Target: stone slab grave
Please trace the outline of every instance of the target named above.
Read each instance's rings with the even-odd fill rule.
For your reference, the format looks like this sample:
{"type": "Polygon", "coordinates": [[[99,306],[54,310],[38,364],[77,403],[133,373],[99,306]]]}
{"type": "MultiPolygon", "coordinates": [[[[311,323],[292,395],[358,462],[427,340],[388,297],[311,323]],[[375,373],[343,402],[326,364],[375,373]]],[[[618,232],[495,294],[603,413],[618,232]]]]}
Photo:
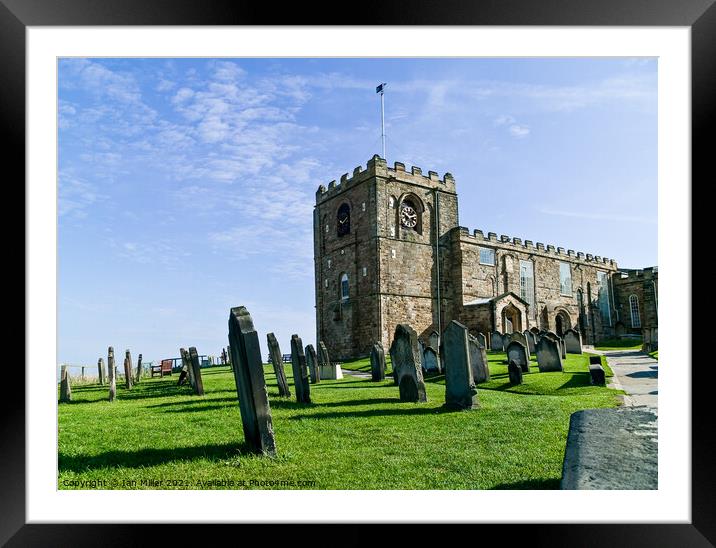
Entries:
{"type": "Polygon", "coordinates": [[[523,333],[524,337],[527,342],[527,346],[530,353],[532,355],[535,351],[535,343],[536,345],[535,337],[534,333],[526,329],[523,333]]]}
{"type": "Polygon", "coordinates": [[[436,350],[430,346],[426,346],[423,351],[423,366],[426,372],[435,373],[441,373],[440,359],[436,350]]]}
{"type": "Polygon", "coordinates": [[[306,358],[301,338],[295,333],[291,338],[291,355],[292,369],[294,380],[294,386],[296,393],[296,400],[300,403],[311,403],[310,390],[309,375],[306,362],[306,358]]]}
{"type": "Polygon", "coordinates": [[[305,347],[305,357],[307,366],[309,371],[310,379],[310,383],[313,384],[320,383],[320,372],[318,362],[318,357],[315,349],[311,343],[305,347]]]}
{"type": "Polygon", "coordinates": [[[559,342],[554,340],[548,336],[542,336],[539,340],[536,346],[536,351],[538,366],[540,372],[563,371],[561,355],[559,346],[559,342]]]}
{"type": "Polygon", "coordinates": [[[190,366],[193,374],[194,382],[194,393],[201,396],[204,395],[203,383],[198,353],[195,347],[190,347],[188,353],[190,361],[190,366]]]}
{"type": "Polygon", "coordinates": [[[68,367],[67,365],[62,365],[60,379],[61,377],[60,388],[60,402],[66,403],[71,401],[71,382],[68,367]]]}
{"type": "Polygon", "coordinates": [[[486,349],[487,347],[487,340],[485,334],[478,332],[476,336],[477,340],[482,347],[486,349]]]}
{"type": "MultiPolygon", "coordinates": [[[[511,340],[516,341],[524,346],[527,354],[527,360],[529,361],[530,357],[530,353],[529,346],[527,338],[524,333],[520,332],[513,332],[511,340]]],[[[506,351],[508,345],[505,345],[505,351],[506,351]]]]}
{"type": "Polygon", "coordinates": [[[508,363],[513,362],[520,366],[522,373],[529,373],[529,355],[526,346],[517,340],[513,340],[508,345],[506,350],[507,352],[507,359],[508,363]]]}
{"type": "Polygon", "coordinates": [[[658,490],[658,417],[655,409],[648,407],[618,407],[603,409],[589,409],[576,412],[571,415],[562,470],[561,489],[636,490],[658,490]]]}
{"type": "Polygon", "coordinates": [[[98,381],[100,385],[104,385],[106,381],[106,377],[105,366],[103,358],[99,358],[98,363],[98,381]]]}
{"type": "Polygon", "coordinates": [[[472,409],[478,407],[478,398],[470,360],[469,335],[468,328],[453,319],[443,333],[443,343],[445,366],[445,403],[446,407],[456,409],[472,409]]]}
{"type": "Polygon", "coordinates": [[[343,378],[342,370],[340,364],[331,362],[327,347],[323,341],[319,341],[318,357],[319,371],[320,379],[331,380],[337,380],[343,378]]]}
{"type": "Polygon", "coordinates": [[[577,331],[573,329],[568,329],[564,334],[564,340],[567,353],[582,354],[582,347],[581,334],[577,331]]]}
{"type": "Polygon", "coordinates": [[[371,381],[381,381],[385,379],[386,363],[384,351],[382,344],[379,342],[375,342],[372,347],[370,356],[371,368],[371,381]]]}
{"type": "Polygon", "coordinates": [[[114,352],[113,347],[110,346],[108,349],[108,359],[107,363],[108,371],[109,388],[108,401],[111,402],[115,401],[116,397],[116,370],[114,358],[114,352]]]}
{"type": "Polygon", "coordinates": [[[231,308],[228,325],[229,329],[229,346],[242,422],[245,440],[253,451],[272,456],[276,454],[276,449],[271,412],[265,380],[258,335],[248,310],[242,306],[231,308]]]}
{"type": "Polygon", "coordinates": [[[488,360],[485,346],[480,343],[478,338],[472,336],[468,336],[468,341],[470,353],[470,362],[474,383],[478,384],[486,382],[490,380],[490,376],[488,360]]]}
{"type": "Polygon", "coordinates": [[[517,385],[522,384],[523,380],[522,370],[521,366],[512,359],[508,364],[508,373],[509,381],[511,385],[517,385]]]}
{"type": "Polygon", "coordinates": [[[415,330],[407,324],[397,324],[393,341],[390,349],[390,353],[393,366],[394,379],[399,388],[400,400],[407,402],[427,402],[427,397],[422,372],[422,355],[415,330]]]}
{"type": "Polygon", "coordinates": [[[131,353],[128,348],[125,352],[124,368],[125,378],[125,384],[127,389],[131,389],[133,385],[133,379],[132,364],[131,353]]]}
{"type": "Polygon", "coordinates": [[[590,364],[589,367],[590,377],[590,381],[592,385],[597,385],[604,386],[606,383],[606,379],[605,372],[601,364],[590,364]]]}
{"type": "MultiPolygon", "coordinates": [[[[267,334],[267,338],[269,353],[277,383],[280,397],[290,397],[291,395],[289,386],[285,372],[279,344],[273,332],[267,334]]],[[[225,361],[226,356],[224,356],[225,361]]]]}
{"type": "Polygon", "coordinates": [[[492,351],[503,351],[504,348],[503,343],[503,336],[497,331],[493,331],[490,338],[491,340],[491,347],[490,347],[492,351]]]}

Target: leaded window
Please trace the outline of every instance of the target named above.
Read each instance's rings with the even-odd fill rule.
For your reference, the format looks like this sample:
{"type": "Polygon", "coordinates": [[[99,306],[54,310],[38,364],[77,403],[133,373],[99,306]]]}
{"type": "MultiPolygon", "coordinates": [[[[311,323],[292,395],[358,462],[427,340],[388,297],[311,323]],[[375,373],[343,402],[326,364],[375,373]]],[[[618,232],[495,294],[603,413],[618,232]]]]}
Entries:
{"type": "Polygon", "coordinates": [[[535,310],[534,305],[534,270],[532,261],[520,260],[520,297],[524,300],[529,303],[531,312],[535,310]]]}
{"type": "Polygon", "coordinates": [[[490,265],[495,266],[495,253],[494,249],[486,248],[479,248],[479,256],[480,264],[486,265],[490,265]]]}
{"type": "Polygon", "coordinates": [[[606,272],[599,271],[597,272],[598,292],[598,304],[600,309],[602,321],[605,325],[611,325],[609,298],[608,276],[606,272]]]}
{"type": "Polygon", "coordinates": [[[341,298],[342,301],[347,301],[349,298],[349,281],[347,273],[343,273],[340,278],[341,298]]]}
{"type": "Polygon", "coordinates": [[[641,326],[639,308],[639,303],[637,295],[631,295],[629,298],[630,309],[631,313],[631,322],[633,328],[640,328],[641,326]]]}
{"type": "Polygon", "coordinates": [[[569,263],[564,262],[560,262],[560,294],[565,295],[572,296],[572,286],[571,271],[569,263]]]}

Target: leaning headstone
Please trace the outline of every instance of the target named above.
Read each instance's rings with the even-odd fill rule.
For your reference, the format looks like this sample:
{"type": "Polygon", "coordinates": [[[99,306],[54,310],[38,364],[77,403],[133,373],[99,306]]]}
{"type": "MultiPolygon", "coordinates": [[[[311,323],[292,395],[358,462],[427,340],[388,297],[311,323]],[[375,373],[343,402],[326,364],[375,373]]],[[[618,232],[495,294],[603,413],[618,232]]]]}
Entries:
{"type": "Polygon", "coordinates": [[[547,336],[542,336],[536,346],[536,351],[538,366],[540,372],[563,371],[559,342],[547,336]]]}
{"type": "Polygon", "coordinates": [[[419,346],[417,334],[408,324],[398,324],[395,331],[394,338],[390,351],[394,373],[394,378],[399,387],[400,400],[407,402],[427,402],[427,397],[422,372],[422,354],[419,346]]]}
{"type": "Polygon", "coordinates": [[[581,335],[577,330],[570,329],[565,332],[564,336],[564,340],[566,347],[566,352],[576,354],[582,354],[582,348],[581,335]]]}
{"type": "Polygon", "coordinates": [[[265,380],[258,335],[254,327],[252,319],[246,307],[240,306],[231,309],[229,320],[229,336],[231,361],[234,365],[233,369],[245,439],[247,443],[254,451],[273,456],[276,451],[271,412],[265,380]]]}
{"type": "Polygon", "coordinates": [[[385,379],[385,373],[386,367],[384,350],[380,342],[376,342],[372,347],[370,356],[372,381],[381,381],[385,379]]]}
{"type": "Polygon", "coordinates": [[[493,331],[491,334],[491,351],[503,351],[503,339],[502,334],[497,331],[493,331]]]}
{"type": "Polygon", "coordinates": [[[438,355],[435,349],[430,346],[426,346],[423,352],[423,364],[425,371],[430,372],[441,373],[440,360],[438,355]]]}
{"type": "Polygon", "coordinates": [[[194,381],[194,390],[195,394],[200,395],[204,395],[203,382],[200,367],[199,357],[197,351],[195,347],[190,347],[188,353],[190,361],[190,367],[193,373],[194,381]]]}
{"type": "Polygon", "coordinates": [[[297,402],[302,403],[311,403],[309,377],[304,350],[301,338],[295,334],[291,338],[291,356],[293,376],[297,402]]]}
{"type": "Polygon", "coordinates": [[[508,371],[509,381],[511,385],[517,385],[522,384],[523,380],[522,371],[522,367],[513,360],[511,360],[508,365],[508,371]]]}
{"type": "Polygon", "coordinates": [[[485,347],[479,343],[479,339],[469,336],[468,341],[470,353],[470,364],[472,369],[473,379],[476,384],[484,383],[490,380],[490,374],[486,351],[485,347]]]}
{"type": "Polygon", "coordinates": [[[98,380],[100,385],[103,385],[105,382],[105,369],[104,362],[103,358],[99,358],[98,363],[98,380]]]}
{"type": "Polygon", "coordinates": [[[516,341],[520,343],[525,347],[527,354],[527,358],[529,361],[530,355],[529,345],[527,338],[525,334],[521,332],[514,332],[512,335],[512,341],[516,341]]]}
{"type": "MultiPolygon", "coordinates": [[[[267,338],[270,358],[272,363],[278,386],[279,394],[280,397],[290,397],[291,395],[283,364],[282,354],[281,353],[279,344],[274,334],[275,333],[268,333],[267,338]]],[[[222,359],[226,360],[225,354],[222,359]]]]}
{"type": "Polygon", "coordinates": [[[60,398],[60,402],[71,402],[71,383],[68,369],[68,365],[62,365],[61,368],[60,398]]]}
{"type": "Polygon", "coordinates": [[[306,363],[308,367],[310,376],[310,380],[311,384],[320,383],[320,372],[318,362],[318,357],[313,345],[309,344],[309,345],[305,347],[305,351],[306,363]]]}
{"type": "Polygon", "coordinates": [[[132,379],[133,375],[132,370],[132,365],[131,354],[129,348],[125,352],[124,371],[125,369],[125,383],[127,389],[131,389],[133,384],[132,379]]]}
{"type": "Polygon", "coordinates": [[[113,347],[108,347],[108,358],[107,365],[108,369],[109,385],[109,397],[108,395],[109,402],[115,401],[116,397],[116,367],[114,361],[114,354],[113,347]]]}
{"type": "Polygon", "coordinates": [[[523,333],[524,337],[527,342],[527,346],[530,353],[532,355],[535,351],[535,343],[536,345],[535,335],[532,331],[526,330],[523,333]]]}
{"type": "Polygon", "coordinates": [[[529,356],[526,348],[520,341],[513,340],[507,347],[507,357],[508,363],[515,362],[520,366],[522,372],[529,373],[529,356]]]}
{"type": "Polygon", "coordinates": [[[477,391],[475,386],[470,359],[469,334],[467,327],[453,319],[444,331],[443,336],[443,342],[445,366],[446,406],[450,408],[463,409],[470,409],[478,407],[477,391]]]}
{"type": "Polygon", "coordinates": [[[142,372],[142,355],[141,352],[138,356],[137,370],[136,375],[136,382],[139,383],[141,378],[142,372]]]}
{"type": "Polygon", "coordinates": [[[590,380],[592,385],[605,385],[606,381],[605,374],[603,367],[599,364],[589,364],[590,380]]]}
{"type": "Polygon", "coordinates": [[[487,340],[485,334],[478,332],[476,336],[477,340],[482,347],[486,349],[487,347],[487,340]]]}

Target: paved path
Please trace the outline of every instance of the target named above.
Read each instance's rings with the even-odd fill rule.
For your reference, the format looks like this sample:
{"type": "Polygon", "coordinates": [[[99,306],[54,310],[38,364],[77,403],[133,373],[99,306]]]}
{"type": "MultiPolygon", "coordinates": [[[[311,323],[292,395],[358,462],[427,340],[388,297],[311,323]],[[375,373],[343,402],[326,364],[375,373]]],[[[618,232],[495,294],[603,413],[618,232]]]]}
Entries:
{"type": "Polygon", "coordinates": [[[588,350],[592,352],[602,354],[607,357],[607,363],[615,374],[608,386],[624,390],[627,394],[624,399],[624,406],[646,406],[658,408],[658,362],[639,350],[626,350],[604,351],[588,350]]]}
{"type": "Polygon", "coordinates": [[[365,378],[372,378],[372,374],[368,373],[362,371],[352,370],[342,368],[343,373],[358,377],[365,378]]]}

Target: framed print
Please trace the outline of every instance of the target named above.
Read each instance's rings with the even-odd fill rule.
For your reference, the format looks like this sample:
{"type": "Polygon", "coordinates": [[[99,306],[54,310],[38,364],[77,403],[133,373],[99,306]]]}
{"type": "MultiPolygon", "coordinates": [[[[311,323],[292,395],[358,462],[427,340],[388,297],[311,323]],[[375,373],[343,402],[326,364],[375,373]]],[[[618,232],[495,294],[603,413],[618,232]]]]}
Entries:
{"type": "Polygon", "coordinates": [[[587,535],[594,543],[704,545],[714,541],[710,417],[705,367],[692,367],[691,183],[705,177],[708,126],[713,110],[715,9],[710,1],[650,6],[563,2],[547,11],[516,0],[488,10],[471,4],[415,5],[407,12],[387,3],[359,8],[354,22],[294,9],[271,15],[258,5],[108,3],[89,9],[78,1],[30,4],[4,0],[0,10],[6,76],[2,114],[14,140],[9,156],[26,184],[27,239],[25,384],[5,414],[2,541],[14,545],[56,542],[90,544],[106,532],[129,542],[134,523],[180,523],[349,525],[399,523],[524,525],[516,529],[533,541],[574,545],[587,535]]]}

